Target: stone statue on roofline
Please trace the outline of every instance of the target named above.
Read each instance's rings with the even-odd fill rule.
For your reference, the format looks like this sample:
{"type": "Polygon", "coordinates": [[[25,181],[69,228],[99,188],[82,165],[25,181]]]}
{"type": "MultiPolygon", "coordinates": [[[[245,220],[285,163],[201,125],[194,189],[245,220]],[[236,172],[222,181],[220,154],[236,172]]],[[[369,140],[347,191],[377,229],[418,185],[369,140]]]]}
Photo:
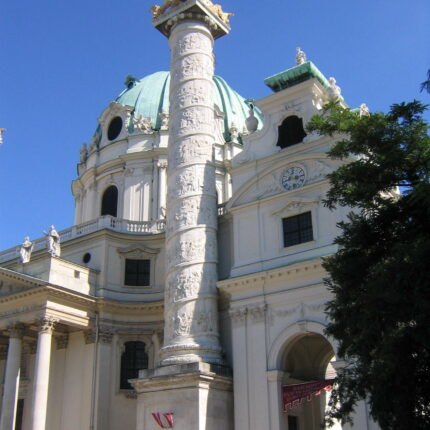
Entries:
{"type": "Polygon", "coordinates": [[[7,130],[4,128],[0,128],[0,146],[3,142],[3,133],[7,130]]]}
{"type": "Polygon", "coordinates": [[[359,116],[361,117],[365,116],[369,116],[370,115],[370,111],[366,104],[364,103],[362,103],[359,108],[359,116]]]}
{"type": "Polygon", "coordinates": [[[28,236],[26,236],[19,250],[19,254],[21,263],[24,264],[29,262],[31,257],[31,256],[34,246],[33,242],[31,242],[28,236]]]}
{"type": "Polygon", "coordinates": [[[48,233],[44,232],[44,233],[46,237],[46,244],[48,252],[53,257],[60,257],[61,253],[60,242],[60,237],[58,233],[53,225],[52,224],[48,233]]]}
{"type": "Polygon", "coordinates": [[[329,80],[329,87],[327,90],[328,94],[330,98],[335,99],[341,98],[341,91],[340,87],[336,85],[336,80],[334,77],[330,77],[329,80]]]}
{"type": "Polygon", "coordinates": [[[296,54],[296,65],[301,65],[306,63],[307,62],[307,58],[305,52],[300,49],[302,48],[298,47],[296,49],[297,53],[296,54]]]}

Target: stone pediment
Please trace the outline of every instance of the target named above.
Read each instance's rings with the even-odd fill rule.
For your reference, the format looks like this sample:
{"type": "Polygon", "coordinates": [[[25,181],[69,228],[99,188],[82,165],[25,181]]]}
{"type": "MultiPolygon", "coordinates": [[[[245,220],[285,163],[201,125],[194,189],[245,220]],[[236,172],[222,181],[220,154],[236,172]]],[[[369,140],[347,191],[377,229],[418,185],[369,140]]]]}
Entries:
{"type": "Polygon", "coordinates": [[[45,284],[45,282],[40,280],[30,278],[26,275],[21,274],[4,268],[0,268],[0,297],[8,296],[26,291],[41,285],[45,284]]]}
{"type": "Polygon", "coordinates": [[[154,256],[160,252],[160,250],[142,246],[140,245],[134,245],[124,248],[118,248],[117,251],[120,254],[128,258],[132,258],[141,259],[150,257],[154,256]]]}
{"type": "Polygon", "coordinates": [[[335,170],[337,166],[334,161],[324,158],[310,159],[291,162],[273,167],[273,166],[260,173],[251,181],[247,183],[236,192],[229,206],[234,207],[260,200],[279,194],[294,191],[305,186],[326,180],[327,174],[335,170]],[[300,178],[291,184],[289,176],[295,176],[299,173],[300,178]]]}

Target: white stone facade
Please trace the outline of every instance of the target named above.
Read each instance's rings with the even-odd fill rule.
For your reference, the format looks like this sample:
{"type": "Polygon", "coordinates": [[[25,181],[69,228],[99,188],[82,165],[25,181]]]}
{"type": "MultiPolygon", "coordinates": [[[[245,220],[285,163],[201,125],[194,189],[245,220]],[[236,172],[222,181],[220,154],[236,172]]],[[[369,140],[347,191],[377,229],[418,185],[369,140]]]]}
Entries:
{"type": "MultiPolygon", "coordinates": [[[[333,141],[309,133],[301,142],[282,148],[277,145],[281,125],[292,115],[305,123],[320,110],[332,91],[317,79],[309,79],[256,101],[265,121],[253,132],[244,132],[231,123],[227,134],[223,127],[226,116],[215,103],[213,82],[213,40],[229,31],[220,13],[210,1],[188,0],[154,22],[170,39],[172,58],[170,81],[170,113],[161,112],[159,129],[154,129],[154,118],[135,116],[132,108],[113,101],[100,116],[98,129],[89,146],[81,147],[77,178],[71,186],[75,200],[75,225],[59,233],[62,257],[48,254],[44,238],[33,241],[31,255],[23,262],[19,247],[0,253],[0,374],[4,383],[0,411],[0,430],[25,430],[126,429],[146,430],[159,428],[152,414],[173,413],[174,429],[288,430],[289,426],[305,430],[319,430],[328,398],[324,394],[285,413],[282,407],[282,385],[332,378],[343,364],[337,356],[337,344],[323,333],[327,323],[324,308],[330,295],[324,284],[323,257],[335,252],[336,223],[347,217],[344,208],[331,212],[321,203],[329,187],[326,175],[339,165],[325,155],[333,141]],[[308,238],[291,246],[285,243],[285,220],[308,213],[308,238]],[[115,214],[103,212],[103,198],[108,187],[116,187],[115,214]],[[122,126],[115,138],[109,139],[109,125],[119,116],[122,126]],[[141,348],[141,355],[126,361],[130,347],[141,348]],[[144,261],[145,270],[129,268],[144,261]]],[[[370,419],[366,403],[357,406],[354,429],[378,430],[370,419]]],[[[351,429],[338,423],[333,429],[351,429]]]]}

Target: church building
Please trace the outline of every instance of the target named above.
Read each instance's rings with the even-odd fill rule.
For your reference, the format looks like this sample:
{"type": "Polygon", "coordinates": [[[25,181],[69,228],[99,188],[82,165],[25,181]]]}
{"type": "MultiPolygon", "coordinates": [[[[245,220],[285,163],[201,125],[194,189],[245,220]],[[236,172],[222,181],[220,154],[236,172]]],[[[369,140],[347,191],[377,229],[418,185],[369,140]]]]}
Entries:
{"type": "MultiPolygon", "coordinates": [[[[191,430],[320,430],[334,377],[345,364],[338,358],[336,342],[324,335],[327,319],[323,309],[331,296],[323,280],[322,258],[336,252],[337,223],[346,219],[347,209],[328,210],[322,203],[330,184],[325,176],[340,165],[326,155],[334,140],[305,131],[307,122],[333,97],[347,107],[334,78],[327,79],[299,48],[286,70],[265,79],[268,96],[256,101],[241,97],[222,77],[215,75],[213,47],[219,37],[228,37],[231,15],[209,0],[171,0],[152,8],[154,28],[166,36],[166,48],[171,50],[171,68],[137,79],[130,76],[122,93],[99,115],[98,125],[89,145],[81,146],[76,177],[71,186],[75,203],[74,226],[57,232],[47,219],[47,232],[38,240],[25,239],[22,244],[0,253],[0,377],[3,384],[0,408],[0,430],[155,430],[161,428],[191,430]]],[[[336,424],[331,429],[377,430],[364,401],[357,405],[353,426],[336,424]]],[[[357,114],[367,113],[363,104],[357,114]]]]}

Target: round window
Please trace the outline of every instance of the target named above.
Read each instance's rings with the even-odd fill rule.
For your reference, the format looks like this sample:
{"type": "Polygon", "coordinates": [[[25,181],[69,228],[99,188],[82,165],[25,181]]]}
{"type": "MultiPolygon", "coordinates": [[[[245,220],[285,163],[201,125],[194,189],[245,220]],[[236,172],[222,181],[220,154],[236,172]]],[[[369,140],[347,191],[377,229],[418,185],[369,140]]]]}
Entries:
{"type": "Polygon", "coordinates": [[[108,139],[111,141],[117,138],[121,132],[123,124],[122,118],[117,116],[112,119],[109,125],[108,130],[108,139]]]}
{"type": "Polygon", "coordinates": [[[83,262],[86,264],[90,262],[91,258],[91,254],[89,253],[85,253],[83,257],[83,262]]]}

